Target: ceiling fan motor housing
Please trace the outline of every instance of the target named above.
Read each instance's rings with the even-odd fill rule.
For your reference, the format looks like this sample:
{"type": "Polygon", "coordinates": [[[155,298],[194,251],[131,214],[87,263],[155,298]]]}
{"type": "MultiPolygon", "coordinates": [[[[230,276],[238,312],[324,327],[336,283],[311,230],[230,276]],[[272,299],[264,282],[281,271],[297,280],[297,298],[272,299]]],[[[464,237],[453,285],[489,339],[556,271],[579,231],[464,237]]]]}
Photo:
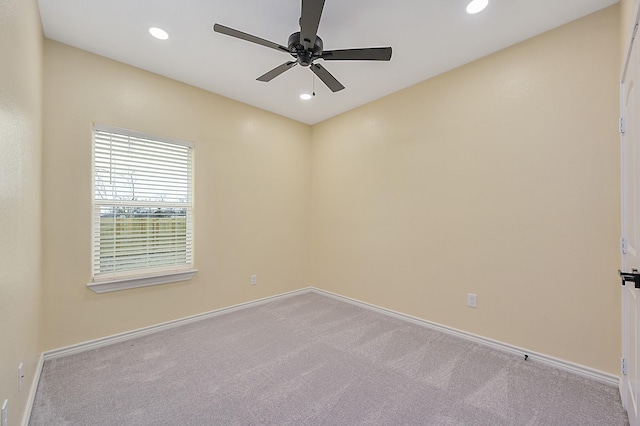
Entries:
{"type": "Polygon", "coordinates": [[[309,67],[314,60],[321,57],[323,52],[323,44],[322,39],[317,35],[313,48],[309,49],[305,49],[304,43],[301,42],[300,37],[300,32],[295,32],[289,36],[288,43],[288,48],[290,53],[297,61],[301,66],[309,67]]]}

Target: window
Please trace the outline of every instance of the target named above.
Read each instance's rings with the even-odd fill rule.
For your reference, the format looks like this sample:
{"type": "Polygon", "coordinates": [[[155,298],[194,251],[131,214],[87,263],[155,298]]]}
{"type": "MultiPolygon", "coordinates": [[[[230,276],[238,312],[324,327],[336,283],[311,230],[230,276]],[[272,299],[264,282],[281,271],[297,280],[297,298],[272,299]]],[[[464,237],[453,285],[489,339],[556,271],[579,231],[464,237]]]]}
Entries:
{"type": "Polygon", "coordinates": [[[151,136],[136,132],[95,124],[93,135],[93,280],[88,286],[98,293],[172,282],[188,280],[196,273],[193,269],[192,166],[193,147],[190,143],[151,136]]]}

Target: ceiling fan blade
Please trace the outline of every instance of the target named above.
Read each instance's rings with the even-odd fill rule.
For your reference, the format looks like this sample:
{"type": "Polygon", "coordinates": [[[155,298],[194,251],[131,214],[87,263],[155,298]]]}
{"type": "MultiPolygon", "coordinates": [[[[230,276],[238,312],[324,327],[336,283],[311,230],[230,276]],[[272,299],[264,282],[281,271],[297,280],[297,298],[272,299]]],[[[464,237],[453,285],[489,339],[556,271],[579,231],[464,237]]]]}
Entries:
{"type": "Polygon", "coordinates": [[[302,5],[300,21],[300,39],[306,49],[310,49],[314,46],[325,0],[302,0],[302,5]]]}
{"type": "Polygon", "coordinates": [[[216,23],[213,27],[213,31],[223,34],[240,39],[261,45],[267,47],[289,53],[288,48],[273,42],[239,31],[216,23]]]}
{"type": "Polygon", "coordinates": [[[313,72],[327,85],[332,92],[336,92],[341,90],[345,88],[333,75],[328,72],[325,68],[318,64],[312,64],[310,67],[313,72]]]}
{"type": "Polygon", "coordinates": [[[322,54],[322,59],[327,60],[371,60],[388,61],[391,59],[392,51],[392,47],[377,47],[373,48],[366,48],[348,49],[324,51],[322,54]]]}
{"type": "Polygon", "coordinates": [[[275,68],[261,76],[257,78],[258,81],[267,82],[271,81],[273,79],[283,73],[297,64],[298,63],[294,61],[290,61],[283,64],[275,68]]]}

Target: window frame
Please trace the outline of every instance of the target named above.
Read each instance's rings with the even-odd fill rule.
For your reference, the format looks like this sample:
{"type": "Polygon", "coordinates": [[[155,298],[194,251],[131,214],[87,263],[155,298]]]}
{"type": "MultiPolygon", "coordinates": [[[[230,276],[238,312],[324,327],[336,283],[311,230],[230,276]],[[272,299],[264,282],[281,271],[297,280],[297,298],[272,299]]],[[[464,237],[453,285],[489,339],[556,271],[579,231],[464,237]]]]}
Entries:
{"type": "Polygon", "coordinates": [[[93,123],[91,134],[91,198],[92,206],[91,213],[92,217],[91,224],[91,272],[92,278],[87,287],[97,293],[102,293],[190,280],[198,272],[194,267],[195,254],[194,249],[195,244],[194,233],[194,178],[195,172],[194,168],[195,144],[185,141],[97,123],[93,123]],[[181,267],[172,266],[165,268],[160,267],[153,270],[145,269],[138,269],[128,272],[117,273],[110,277],[96,277],[96,249],[95,242],[98,237],[95,223],[96,209],[101,207],[96,196],[96,132],[104,132],[117,134],[122,136],[143,139],[168,144],[179,145],[190,149],[190,167],[189,186],[190,202],[187,208],[188,212],[187,223],[191,224],[189,247],[191,255],[190,262],[181,267]]]}

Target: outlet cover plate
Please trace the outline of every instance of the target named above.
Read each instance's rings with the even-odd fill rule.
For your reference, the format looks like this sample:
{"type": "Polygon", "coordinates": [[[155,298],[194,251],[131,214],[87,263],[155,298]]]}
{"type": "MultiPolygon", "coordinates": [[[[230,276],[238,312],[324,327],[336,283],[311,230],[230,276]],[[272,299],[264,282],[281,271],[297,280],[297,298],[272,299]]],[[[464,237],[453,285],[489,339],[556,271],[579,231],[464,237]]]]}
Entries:
{"type": "Polygon", "coordinates": [[[477,296],[476,294],[468,293],[467,298],[467,306],[474,308],[477,308],[477,296]]]}
{"type": "Polygon", "coordinates": [[[18,367],[18,391],[20,392],[22,388],[24,376],[23,365],[23,363],[21,362],[18,367]]]}
{"type": "Polygon", "coordinates": [[[7,426],[8,422],[8,401],[9,400],[5,399],[0,412],[0,425],[3,426],[7,426]]]}

